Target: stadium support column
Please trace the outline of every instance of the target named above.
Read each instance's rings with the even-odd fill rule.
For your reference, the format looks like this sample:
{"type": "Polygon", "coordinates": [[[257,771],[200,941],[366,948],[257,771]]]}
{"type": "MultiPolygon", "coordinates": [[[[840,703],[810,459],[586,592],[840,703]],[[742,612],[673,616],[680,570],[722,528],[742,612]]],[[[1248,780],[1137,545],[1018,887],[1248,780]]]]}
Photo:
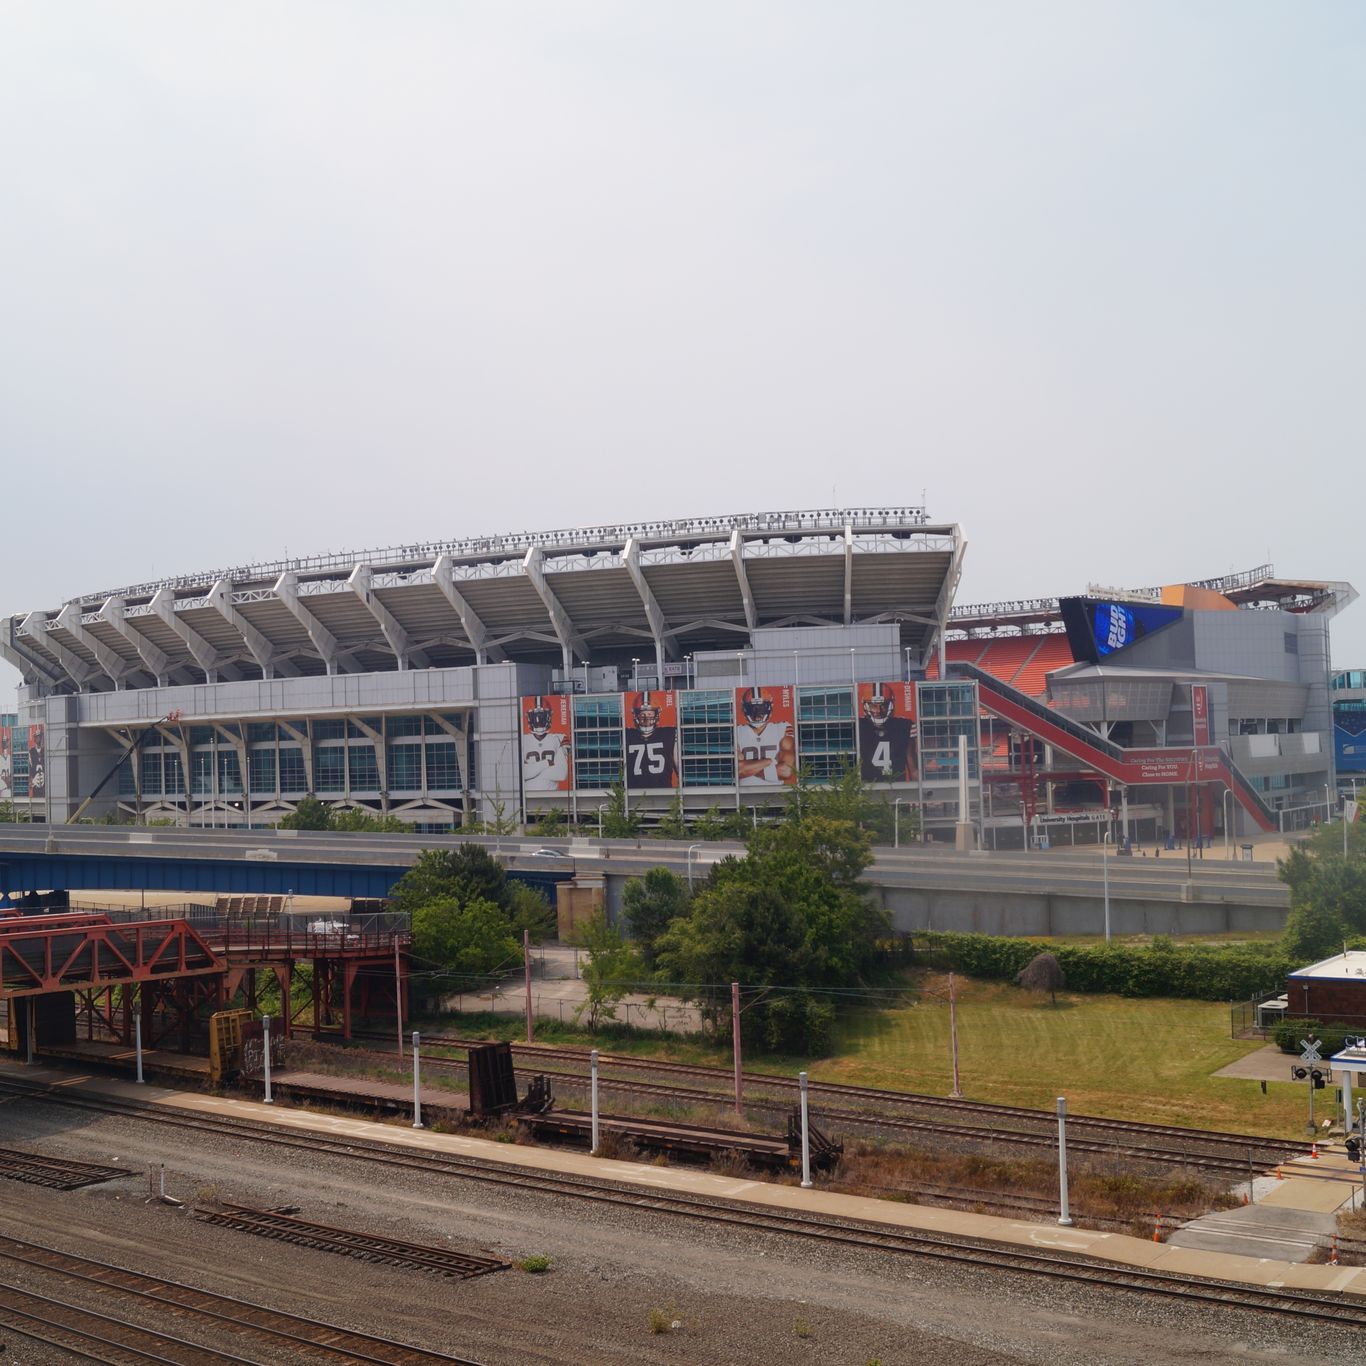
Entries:
{"type": "Polygon", "coordinates": [[[155,679],[157,687],[166,687],[170,680],[171,660],[165,653],[144,635],[133,627],[126,619],[126,605],[121,598],[110,597],[104,602],[100,610],[101,617],[135,648],[142,662],[155,679]]]}
{"type": "Polygon", "coordinates": [[[346,583],[378,623],[400,671],[406,671],[412,664],[422,669],[430,666],[426,653],[413,644],[408,633],[379,598],[373,587],[373,572],[370,564],[356,564],[346,583]]]}
{"type": "Polygon", "coordinates": [[[961,851],[971,850],[974,846],[974,826],[971,819],[968,750],[968,736],[962,733],[958,738],[958,811],[955,829],[955,847],[961,851]]]}
{"type": "Polygon", "coordinates": [[[47,629],[48,618],[45,613],[34,611],[27,615],[19,627],[19,634],[27,636],[37,642],[38,647],[54,657],[73,683],[81,690],[96,670],[73,652],[52,638],[47,629]]]}
{"type": "Polygon", "coordinates": [[[564,672],[567,676],[573,672],[575,656],[586,661],[589,656],[587,648],[569,616],[550,587],[545,577],[543,568],[544,552],[540,546],[532,546],[527,552],[523,563],[524,571],[545,607],[553,628],[562,648],[564,672]]]}
{"type": "Polygon", "coordinates": [[[223,620],[237,632],[260,668],[265,679],[271,679],[278,672],[287,676],[296,676],[298,671],[291,661],[282,658],[276,645],[254,626],[237,610],[232,601],[233,584],[225,578],[219,578],[206,594],[205,602],[214,609],[223,620]]]}
{"type": "Polygon", "coordinates": [[[357,671],[356,661],[350,653],[341,650],[336,639],[301,601],[297,576],[293,571],[286,571],[277,580],[272,591],[282,606],[304,626],[317,653],[324,663],[327,674],[337,674],[339,666],[343,666],[349,671],[357,671]]]}
{"type": "Polygon", "coordinates": [[[756,627],[757,617],[753,595],[749,584],[745,566],[744,543],[740,531],[737,527],[732,533],[730,541],[730,553],[741,597],[747,628],[752,631],[756,627]]]}
{"type": "Polygon", "coordinates": [[[19,622],[13,617],[7,617],[0,624],[0,658],[19,672],[25,684],[28,685],[40,680],[49,686],[57,686],[60,682],[60,676],[53,668],[50,662],[41,658],[18,639],[19,622]]]}
{"type": "Polygon", "coordinates": [[[204,638],[178,617],[174,593],[164,585],[152,597],[150,605],[153,611],[185,644],[196,664],[204,672],[206,683],[216,683],[221,678],[233,682],[241,676],[239,670],[229,662],[204,638]]]}
{"type": "Polygon", "coordinates": [[[476,662],[481,665],[490,662],[502,662],[506,659],[505,653],[500,647],[490,644],[486,627],[465,596],[455,587],[453,562],[449,554],[442,553],[435,562],[432,571],[433,582],[456,612],[466,636],[476,656],[476,662]]]}
{"type": "Polygon", "coordinates": [[[654,643],[659,686],[664,687],[664,663],[666,654],[671,658],[677,658],[677,648],[668,627],[666,618],[644,576],[640,564],[640,543],[634,535],[627,539],[623,552],[623,562],[643,605],[654,643]]]}
{"type": "Polygon", "coordinates": [[[82,623],[81,614],[73,603],[67,603],[55,618],[55,623],[94,656],[100,668],[110,679],[116,690],[123,689],[130,667],[117,653],[91,634],[82,623]]]}

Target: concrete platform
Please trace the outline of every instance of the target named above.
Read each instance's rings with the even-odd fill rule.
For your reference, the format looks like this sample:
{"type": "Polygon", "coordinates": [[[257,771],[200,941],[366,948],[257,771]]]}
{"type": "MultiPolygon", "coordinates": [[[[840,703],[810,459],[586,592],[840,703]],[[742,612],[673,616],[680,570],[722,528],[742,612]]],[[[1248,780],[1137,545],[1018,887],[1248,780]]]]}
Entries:
{"type": "Polygon", "coordinates": [[[358,1119],[132,1083],[121,1080],[3,1061],[0,1073],[80,1092],[192,1112],[248,1118],[293,1131],[383,1142],[407,1148],[469,1157],[522,1169],[603,1178],[647,1189],[677,1191],[790,1211],[809,1212],[898,1228],[946,1233],[1023,1247],[1066,1251],[1124,1265],[1276,1288],[1283,1286],[1366,1296],[1366,1269],[1297,1264],[1294,1260],[1161,1243],[1124,1235],[885,1201],[652,1164],[600,1159],[575,1151],[527,1147],[358,1119]]]}
{"type": "Polygon", "coordinates": [[[1268,1044],[1240,1058],[1213,1073],[1217,1077],[1246,1079],[1299,1085],[1302,1089],[1307,1083],[1294,1081],[1291,1074],[1291,1068],[1296,1059],[1280,1050],[1275,1044],[1268,1044]]]}

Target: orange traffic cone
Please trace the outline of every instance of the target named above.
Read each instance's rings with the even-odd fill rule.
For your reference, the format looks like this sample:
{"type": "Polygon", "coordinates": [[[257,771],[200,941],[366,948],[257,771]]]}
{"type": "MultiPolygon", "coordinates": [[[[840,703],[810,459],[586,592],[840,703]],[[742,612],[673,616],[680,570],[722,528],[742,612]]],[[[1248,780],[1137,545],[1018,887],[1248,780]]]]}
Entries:
{"type": "Polygon", "coordinates": [[[1316,1141],[1311,1144],[1311,1158],[1316,1160],[1319,1158],[1319,1154],[1316,1141]]]}
{"type": "Polygon", "coordinates": [[[1245,1190],[1242,1195],[1242,1203],[1244,1206],[1248,1205],[1250,1201],[1248,1193],[1245,1190]]]}
{"type": "Polygon", "coordinates": [[[1279,1181],[1285,1180],[1282,1173],[1281,1167],[1278,1163],[1276,1170],[1276,1179],[1279,1181]]]}
{"type": "Polygon", "coordinates": [[[1161,1225],[1161,1216],[1159,1212],[1155,1215],[1153,1236],[1152,1240],[1156,1243],[1161,1243],[1160,1231],[1161,1225]]]}

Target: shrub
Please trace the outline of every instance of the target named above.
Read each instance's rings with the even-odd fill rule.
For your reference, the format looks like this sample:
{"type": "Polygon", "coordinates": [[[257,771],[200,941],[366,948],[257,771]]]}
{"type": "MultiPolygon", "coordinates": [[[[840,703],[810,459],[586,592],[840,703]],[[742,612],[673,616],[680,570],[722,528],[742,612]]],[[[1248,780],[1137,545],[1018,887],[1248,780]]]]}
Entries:
{"type": "Polygon", "coordinates": [[[552,1263],[552,1259],[543,1255],[533,1255],[522,1259],[514,1264],[522,1271],[529,1274],[540,1274],[548,1271],[552,1263]]]}
{"type": "Polygon", "coordinates": [[[961,972],[980,979],[1013,980],[1042,952],[1052,952],[1060,965],[1070,991],[1085,993],[1103,992],[1135,997],[1164,996],[1203,1000],[1244,1000],[1283,983],[1286,975],[1300,965],[1276,944],[1179,947],[1166,937],[1156,937],[1148,947],[1109,944],[1092,946],[1048,945],[1025,939],[957,933],[928,932],[914,936],[915,958],[921,965],[961,972]]]}
{"type": "Polygon", "coordinates": [[[1299,1056],[1302,1050],[1300,1039],[1317,1037],[1320,1042],[1319,1052],[1326,1059],[1343,1048],[1347,1038],[1357,1038],[1362,1032],[1359,1028],[1333,1024],[1326,1025],[1316,1020],[1304,1018],[1289,1018],[1281,1020],[1273,1029],[1272,1038],[1282,1052],[1299,1056]]]}

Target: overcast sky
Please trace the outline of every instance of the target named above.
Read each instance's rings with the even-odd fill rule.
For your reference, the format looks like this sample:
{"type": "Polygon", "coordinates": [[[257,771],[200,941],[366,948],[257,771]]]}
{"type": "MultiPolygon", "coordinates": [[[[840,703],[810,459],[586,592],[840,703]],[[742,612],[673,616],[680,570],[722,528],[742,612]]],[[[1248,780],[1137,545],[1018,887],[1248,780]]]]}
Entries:
{"type": "MultiPolygon", "coordinates": [[[[799,3],[605,1],[157,3],[0,3],[0,447],[5,534],[0,616],[133,581],[291,554],[675,515],[921,501],[970,540],[960,602],[1176,581],[1274,562],[1281,573],[1366,581],[1359,553],[1366,387],[1366,7],[1357,0],[799,3]]],[[[1336,662],[1366,666],[1366,604],[1335,624],[1336,662]]]]}

